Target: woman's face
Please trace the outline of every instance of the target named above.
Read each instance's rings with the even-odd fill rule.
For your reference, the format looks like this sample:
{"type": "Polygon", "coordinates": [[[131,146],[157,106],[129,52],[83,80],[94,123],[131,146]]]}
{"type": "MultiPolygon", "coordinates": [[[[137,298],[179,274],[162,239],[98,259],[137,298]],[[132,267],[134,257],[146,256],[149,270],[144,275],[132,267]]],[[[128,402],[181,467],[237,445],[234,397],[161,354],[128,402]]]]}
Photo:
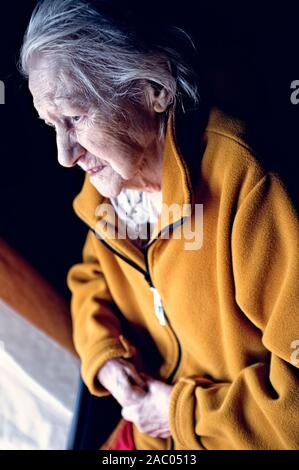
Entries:
{"type": "Polygon", "coordinates": [[[47,124],[54,127],[56,131],[58,156],[59,163],[66,167],[78,165],[89,174],[91,183],[104,197],[116,197],[124,187],[152,191],[157,191],[161,189],[162,166],[162,155],[163,151],[161,143],[158,139],[158,122],[156,113],[136,107],[132,109],[133,117],[130,124],[120,120],[121,132],[114,131],[113,136],[109,130],[109,116],[101,116],[99,111],[82,99],[73,91],[71,81],[68,86],[57,83],[54,72],[44,61],[33,68],[29,75],[29,87],[33,97],[34,105],[40,116],[47,124]]]}

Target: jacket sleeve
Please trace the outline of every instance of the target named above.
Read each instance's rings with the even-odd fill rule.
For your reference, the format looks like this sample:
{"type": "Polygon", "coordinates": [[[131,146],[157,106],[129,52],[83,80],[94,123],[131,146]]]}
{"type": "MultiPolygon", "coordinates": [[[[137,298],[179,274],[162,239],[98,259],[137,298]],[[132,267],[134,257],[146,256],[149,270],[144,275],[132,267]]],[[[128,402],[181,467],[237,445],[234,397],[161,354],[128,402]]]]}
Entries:
{"type": "Polygon", "coordinates": [[[238,210],[233,224],[231,240],[231,257],[235,286],[235,300],[246,316],[260,329],[263,344],[266,349],[264,362],[249,363],[231,382],[217,383],[197,377],[185,377],[177,382],[172,391],[170,411],[170,422],[172,434],[183,449],[264,449],[299,449],[299,443],[299,291],[298,287],[299,273],[299,227],[297,214],[280,180],[274,175],[269,174],[264,176],[245,198],[238,210]]]}
{"type": "Polygon", "coordinates": [[[83,262],[72,267],[69,272],[67,281],[72,294],[71,308],[73,323],[73,335],[75,347],[81,359],[81,371],[83,379],[92,394],[99,396],[109,395],[108,391],[101,386],[96,377],[99,369],[106,361],[115,357],[131,358],[135,351],[133,346],[123,337],[119,320],[117,316],[117,309],[114,304],[102,270],[94,251],[94,243],[98,243],[94,233],[89,231],[83,250],[83,262]]]}

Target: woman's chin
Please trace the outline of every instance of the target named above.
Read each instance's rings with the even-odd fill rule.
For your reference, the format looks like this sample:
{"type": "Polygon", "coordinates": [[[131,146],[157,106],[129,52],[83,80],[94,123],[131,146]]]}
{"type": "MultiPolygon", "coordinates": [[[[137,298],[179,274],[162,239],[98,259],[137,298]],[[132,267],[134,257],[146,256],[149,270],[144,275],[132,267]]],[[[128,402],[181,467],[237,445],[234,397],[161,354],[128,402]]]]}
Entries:
{"type": "Polygon", "coordinates": [[[91,177],[90,180],[91,183],[99,193],[103,196],[107,198],[113,198],[117,197],[120,193],[122,189],[123,185],[121,179],[117,178],[116,181],[107,181],[107,183],[104,181],[94,177],[91,177]]]}
{"type": "Polygon", "coordinates": [[[104,197],[109,198],[114,198],[118,196],[120,194],[121,190],[121,189],[119,190],[108,190],[106,191],[102,190],[101,193],[104,197]]]}

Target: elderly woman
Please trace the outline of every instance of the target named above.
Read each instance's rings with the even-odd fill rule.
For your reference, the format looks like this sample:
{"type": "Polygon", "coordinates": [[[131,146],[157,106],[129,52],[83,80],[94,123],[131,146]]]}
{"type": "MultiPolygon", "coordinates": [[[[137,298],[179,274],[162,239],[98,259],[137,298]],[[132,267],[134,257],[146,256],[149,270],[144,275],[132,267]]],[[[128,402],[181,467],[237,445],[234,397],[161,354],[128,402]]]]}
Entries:
{"type": "Polygon", "coordinates": [[[122,413],[136,449],[294,449],[299,448],[298,371],[299,322],[298,317],[299,239],[298,220],[292,204],[279,178],[265,171],[246,142],[246,126],[213,109],[203,129],[204,118],[194,121],[196,108],[201,115],[195,75],[188,57],[192,57],[192,44],[183,32],[175,28],[152,30],[133,16],[122,17],[105,2],[87,2],[79,0],[42,1],[33,13],[24,41],[21,56],[22,69],[27,76],[35,107],[42,119],[56,130],[59,163],[67,167],[80,166],[86,173],[83,189],[74,201],[74,210],[89,228],[81,262],[70,270],[68,284],[73,294],[72,309],[75,345],[82,361],[82,376],[92,394],[102,396],[111,393],[122,406],[122,413]],[[190,233],[198,240],[190,244],[190,233]]]}

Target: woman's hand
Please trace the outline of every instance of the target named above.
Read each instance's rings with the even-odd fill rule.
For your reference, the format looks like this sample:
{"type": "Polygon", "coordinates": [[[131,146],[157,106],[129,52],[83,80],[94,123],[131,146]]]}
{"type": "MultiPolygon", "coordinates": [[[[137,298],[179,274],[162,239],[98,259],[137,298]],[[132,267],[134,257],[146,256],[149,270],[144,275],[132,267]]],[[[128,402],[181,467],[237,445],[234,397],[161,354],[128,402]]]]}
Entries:
{"type": "Polygon", "coordinates": [[[133,364],[121,358],[117,358],[107,361],[98,373],[98,379],[101,383],[114,397],[122,407],[122,414],[123,418],[135,424],[139,431],[154,437],[166,438],[170,436],[169,423],[169,417],[170,395],[173,387],[162,382],[155,380],[143,374],[139,374],[133,364]]]}
{"type": "Polygon", "coordinates": [[[153,437],[157,437],[166,438],[170,436],[169,421],[169,416],[170,398],[172,387],[160,381],[149,378],[147,378],[147,383],[148,391],[141,399],[130,405],[123,407],[122,414],[123,418],[135,424],[140,432],[145,433],[153,437]]]}
{"type": "Polygon", "coordinates": [[[139,374],[133,364],[122,358],[114,358],[107,361],[99,371],[97,377],[100,382],[113,396],[123,408],[135,404],[139,403],[146,394],[147,387],[146,383],[139,374]]]}

